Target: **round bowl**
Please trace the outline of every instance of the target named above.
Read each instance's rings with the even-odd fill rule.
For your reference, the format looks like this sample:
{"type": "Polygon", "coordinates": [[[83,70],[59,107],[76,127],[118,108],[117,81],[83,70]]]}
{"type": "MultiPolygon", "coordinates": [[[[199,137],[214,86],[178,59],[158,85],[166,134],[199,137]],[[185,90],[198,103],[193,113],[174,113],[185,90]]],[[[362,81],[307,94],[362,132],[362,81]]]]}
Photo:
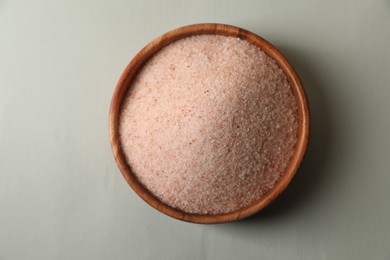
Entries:
{"type": "Polygon", "coordinates": [[[296,173],[304,156],[306,150],[309,134],[309,112],[308,105],[303,86],[297,74],[291,65],[287,60],[275,47],[259,36],[243,29],[234,26],[221,24],[196,24],[179,28],[171,31],[159,37],[148,44],[136,55],[123,72],[118,82],[113,95],[109,115],[109,131],[112,151],[119,169],[129,185],[140,197],[154,208],[167,215],[180,220],[196,223],[220,223],[238,220],[249,216],[259,211],[265,207],[277,197],[288,185],[296,173]],[[171,207],[165,204],[158,199],[140,184],[127,163],[121,145],[119,135],[119,117],[123,100],[125,95],[137,73],[146,61],[162,48],[175,41],[190,36],[208,34],[231,36],[237,37],[257,46],[273,59],[286,75],[295,96],[298,110],[298,136],[294,154],[290,162],[283,175],[271,190],[267,193],[259,200],[248,206],[232,212],[223,214],[211,215],[190,214],[171,207]]]}

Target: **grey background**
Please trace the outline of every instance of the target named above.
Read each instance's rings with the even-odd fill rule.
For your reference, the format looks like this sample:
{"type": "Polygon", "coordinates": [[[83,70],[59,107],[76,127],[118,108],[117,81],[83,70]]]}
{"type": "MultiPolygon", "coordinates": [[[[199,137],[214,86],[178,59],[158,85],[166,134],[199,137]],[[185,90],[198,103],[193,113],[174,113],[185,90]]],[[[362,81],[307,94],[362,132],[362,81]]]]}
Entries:
{"type": "Polygon", "coordinates": [[[390,206],[389,199],[390,177],[390,116],[390,0],[360,1],[274,1],[205,1],[154,1],[132,0],[101,1],[3,0],[0,4],[0,259],[286,259],[390,259],[390,206]],[[296,68],[305,86],[312,111],[312,133],[307,156],[296,178],[285,193],[266,210],[248,220],[220,225],[197,225],[174,220],[154,210],[135,195],[122,178],[111,153],[108,136],[108,108],[116,82],[127,64],[142,47],[157,36],[176,27],[201,22],[227,23],[245,28],[262,36],[279,48],[296,68]]]}

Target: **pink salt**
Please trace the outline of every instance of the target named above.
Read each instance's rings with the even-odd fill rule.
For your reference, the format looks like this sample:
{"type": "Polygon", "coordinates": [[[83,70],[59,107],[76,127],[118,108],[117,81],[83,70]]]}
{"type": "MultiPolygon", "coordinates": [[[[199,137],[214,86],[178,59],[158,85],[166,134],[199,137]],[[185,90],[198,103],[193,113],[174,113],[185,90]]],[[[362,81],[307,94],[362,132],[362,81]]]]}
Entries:
{"type": "Polygon", "coordinates": [[[283,174],[292,157],[297,140],[298,118],[296,101],[285,75],[275,62],[260,49],[244,40],[225,36],[203,35],[185,38],[172,43],[153,56],[143,67],[134,81],[126,96],[120,117],[120,139],[127,161],[138,180],[155,196],[164,203],[188,213],[205,214],[214,214],[227,213],[245,207],[258,200],[273,188],[283,174]]]}

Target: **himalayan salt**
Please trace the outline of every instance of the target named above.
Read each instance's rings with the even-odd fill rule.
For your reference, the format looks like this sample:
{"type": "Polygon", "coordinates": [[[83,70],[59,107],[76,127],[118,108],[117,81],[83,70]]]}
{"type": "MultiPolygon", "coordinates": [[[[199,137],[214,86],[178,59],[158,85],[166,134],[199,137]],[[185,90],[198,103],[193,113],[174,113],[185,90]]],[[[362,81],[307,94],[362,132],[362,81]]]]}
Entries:
{"type": "Polygon", "coordinates": [[[156,54],[143,66],[126,95],[120,115],[120,140],[127,161],[136,177],[153,195],[166,204],[187,213],[204,214],[215,214],[228,213],[247,206],[258,200],[273,188],[283,174],[292,157],[297,140],[298,118],[296,101],[286,76],[273,60],[260,49],[244,40],[233,37],[210,35],[202,35],[184,38],[168,45],[156,54]]]}

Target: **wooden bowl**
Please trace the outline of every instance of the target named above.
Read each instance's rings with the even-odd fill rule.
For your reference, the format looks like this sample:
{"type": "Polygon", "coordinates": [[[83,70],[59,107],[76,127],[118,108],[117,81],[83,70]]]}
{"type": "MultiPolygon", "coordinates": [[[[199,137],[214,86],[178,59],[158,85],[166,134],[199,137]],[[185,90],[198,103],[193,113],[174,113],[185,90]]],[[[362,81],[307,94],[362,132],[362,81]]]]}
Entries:
{"type": "Polygon", "coordinates": [[[177,219],[190,222],[199,223],[219,223],[237,220],[247,217],[259,211],[265,207],[277,197],[288,185],[294,176],[301,163],[306,150],[309,133],[309,111],[306,96],[301,81],[291,65],[281,53],[273,46],[262,38],[248,31],[234,26],[219,24],[196,24],[179,28],[169,32],[159,37],[148,44],[137,54],[126,68],[119,80],[113,95],[109,115],[109,129],[111,145],[114,157],[124,177],[133,190],[144,200],[153,207],[163,213],[177,219]],[[261,49],[268,55],[273,58],[285,74],[291,86],[297,102],[299,122],[298,133],[298,138],[293,157],[284,174],[273,188],[259,200],[246,207],[226,214],[208,215],[190,214],[171,207],[165,204],[158,199],[140,184],[127,163],[121,145],[119,135],[119,117],[123,100],[125,95],[138,71],[146,61],[162,48],[177,40],[194,35],[200,35],[202,34],[211,34],[237,37],[247,41],[257,46],[261,49]]]}

